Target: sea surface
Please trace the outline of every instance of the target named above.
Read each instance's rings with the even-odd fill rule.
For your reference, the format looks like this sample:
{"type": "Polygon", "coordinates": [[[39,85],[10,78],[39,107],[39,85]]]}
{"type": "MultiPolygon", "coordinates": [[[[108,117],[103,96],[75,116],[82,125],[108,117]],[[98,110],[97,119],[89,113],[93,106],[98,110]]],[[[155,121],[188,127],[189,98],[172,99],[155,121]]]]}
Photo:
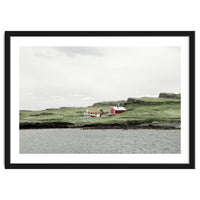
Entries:
{"type": "Polygon", "coordinates": [[[127,130],[117,129],[90,129],[86,130],[78,129],[28,129],[24,130],[20,130],[20,153],[29,154],[97,154],[176,154],[180,153],[180,130],[164,130],[142,129],[137,129],[135,130],[131,129],[127,130]]]}

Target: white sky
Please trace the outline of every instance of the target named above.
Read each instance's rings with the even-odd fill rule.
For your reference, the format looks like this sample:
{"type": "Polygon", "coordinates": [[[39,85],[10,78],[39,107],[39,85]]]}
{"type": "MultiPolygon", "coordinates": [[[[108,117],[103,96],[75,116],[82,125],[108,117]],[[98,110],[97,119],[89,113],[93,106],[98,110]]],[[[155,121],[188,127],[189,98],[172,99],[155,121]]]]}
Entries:
{"type": "Polygon", "coordinates": [[[125,100],[129,97],[141,97],[148,96],[157,97],[160,92],[167,92],[180,93],[180,47],[99,47],[71,47],[20,47],[20,110],[37,110],[51,108],[74,106],[88,106],[100,101],[125,100]]]}

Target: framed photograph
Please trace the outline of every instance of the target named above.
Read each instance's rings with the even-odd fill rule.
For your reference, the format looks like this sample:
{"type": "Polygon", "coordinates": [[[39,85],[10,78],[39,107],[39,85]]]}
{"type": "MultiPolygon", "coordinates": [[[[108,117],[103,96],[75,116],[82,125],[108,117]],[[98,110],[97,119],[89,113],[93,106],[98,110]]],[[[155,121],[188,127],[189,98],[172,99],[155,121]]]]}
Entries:
{"type": "Polygon", "coordinates": [[[5,31],[5,168],[24,169],[170,169],[195,169],[195,31],[190,31],[5,31]]]}

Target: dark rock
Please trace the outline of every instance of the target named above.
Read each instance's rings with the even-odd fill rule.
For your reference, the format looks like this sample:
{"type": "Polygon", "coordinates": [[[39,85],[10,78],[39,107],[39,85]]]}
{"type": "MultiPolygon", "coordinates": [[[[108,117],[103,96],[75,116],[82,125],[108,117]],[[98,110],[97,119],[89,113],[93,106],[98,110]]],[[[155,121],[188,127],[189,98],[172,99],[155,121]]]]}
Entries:
{"type": "Polygon", "coordinates": [[[73,128],[92,129],[180,129],[180,122],[165,123],[153,124],[152,124],[151,120],[147,121],[130,121],[119,123],[104,123],[106,124],[101,123],[87,124],[82,125],[80,124],[75,124],[67,122],[44,122],[40,123],[36,122],[21,122],[20,125],[20,129],[39,129],[58,128],[73,128]]]}
{"type": "Polygon", "coordinates": [[[34,129],[49,128],[71,128],[75,125],[73,123],[65,122],[40,122],[42,123],[36,122],[21,122],[20,125],[20,129],[34,129]]]}
{"type": "Polygon", "coordinates": [[[127,101],[127,103],[133,103],[142,104],[146,104],[146,102],[144,101],[132,98],[128,98],[127,101]]]}
{"type": "Polygon", "coordinates": [[[166,98],[179,99],[181,98],[181,94],[169,93],[160,93],[159,96],[159,98],[166,98]]]}

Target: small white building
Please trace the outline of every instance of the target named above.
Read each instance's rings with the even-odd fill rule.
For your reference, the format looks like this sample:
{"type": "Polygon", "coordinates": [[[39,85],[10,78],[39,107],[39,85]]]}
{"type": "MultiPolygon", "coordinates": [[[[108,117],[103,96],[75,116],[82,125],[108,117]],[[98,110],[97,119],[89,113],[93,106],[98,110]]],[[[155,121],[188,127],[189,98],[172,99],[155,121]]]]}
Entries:
{"type": "Polygon", "coordinates": [[[84,113],[84,115],[87,115],[85,116],[89,115],[89,110],[86,110],[84,113]]]}

